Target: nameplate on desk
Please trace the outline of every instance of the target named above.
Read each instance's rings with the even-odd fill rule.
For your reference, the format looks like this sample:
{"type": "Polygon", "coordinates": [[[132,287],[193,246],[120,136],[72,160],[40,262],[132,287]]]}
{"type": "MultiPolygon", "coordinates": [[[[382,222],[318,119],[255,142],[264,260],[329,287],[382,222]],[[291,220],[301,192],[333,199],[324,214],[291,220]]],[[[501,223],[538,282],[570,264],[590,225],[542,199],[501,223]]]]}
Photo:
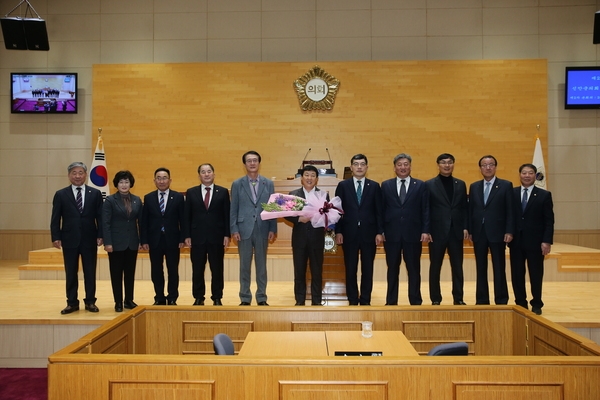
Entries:
{"type": "Polygon", "coordinates": [[[336,356],[383,356],[383,352],[381,351],[335,351],[334,354],[336,356]]]}

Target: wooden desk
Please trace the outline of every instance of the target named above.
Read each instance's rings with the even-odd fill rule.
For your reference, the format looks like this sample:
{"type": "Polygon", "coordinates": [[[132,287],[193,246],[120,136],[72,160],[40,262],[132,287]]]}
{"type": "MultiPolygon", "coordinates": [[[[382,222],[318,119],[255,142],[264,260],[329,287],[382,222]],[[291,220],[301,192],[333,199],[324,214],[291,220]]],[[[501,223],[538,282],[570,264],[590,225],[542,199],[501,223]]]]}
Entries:
{"type": "Polygon", "coordinates": [[[329,355],[334,356],[336,351],[383,352],[382,356],[418,356],[418,353],[401,331],[373,331],[373,336],[370,338],[363,338],[361,331],[325,331],[329,355]]]}
{"type": "Polygon", "coordinates": [[[314,332],[306,331],[271,332],[249,332],[239,352],[239,356],[262,357],[288,357],[335,356],[335,351],[383,352],[382,356],[415,356],[419,355],[401,331],[373,331],[372,338],[363,338],[360,331],[318,331],[314,332]]]}
{"type": "Polygon", "coordinates": [[[238,354],[240,356],[265,357],[303,357],[318,356],[328,356],[325,332],[321,331],[310,332],[304,331],[264,332],[249,332],[238,354]]]}

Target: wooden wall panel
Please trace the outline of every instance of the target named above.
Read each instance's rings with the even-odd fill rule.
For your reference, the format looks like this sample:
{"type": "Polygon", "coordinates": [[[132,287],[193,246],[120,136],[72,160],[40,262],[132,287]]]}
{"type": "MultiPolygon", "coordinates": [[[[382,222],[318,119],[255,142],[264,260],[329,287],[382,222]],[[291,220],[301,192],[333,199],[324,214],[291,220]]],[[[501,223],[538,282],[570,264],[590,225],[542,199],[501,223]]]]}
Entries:
{"type": "Polygon", "coordinates": [[[406,152],[413,156],[413,176],[426,180],[438,174],[435,159],[442,152],[452,152],[458,160],[454,174],[468,182],[481,179],[477,161],[483,155],[491,153],[499,159],[498,176],[517,182],[517,166],[532,159],[535,135],[539,133],[543,146],[547,151],[547,60],[474,60],[470,61],[346,62],[323,62],[318,65],[342,82],[333,110],[328,112],[302,112],[292,82],[313,67],[315,63],[215,63],[94,65],[93,70],[93,119],[92,144],[96,141],[98,127],[102,129],[110,178],[120,169],[130,169],[136,178],[134,192],[141,195],[154,189],[151,175],[158,166],[171,168],[174,189],[183,190],[198,183],[196,168],[202,162],[214,163],[218,184],[226,186],[245,173],[240,157],[246,150],[255,149],[262,154],[262,175],[283,178],[295,174],[308,148],[313,148],[308,159],[327,159],[327,147],[340,177],[351,156],[357,152],[369,156],[369,177],[379,182],[393,176],[392,159],[397,153],[406,152]]]}

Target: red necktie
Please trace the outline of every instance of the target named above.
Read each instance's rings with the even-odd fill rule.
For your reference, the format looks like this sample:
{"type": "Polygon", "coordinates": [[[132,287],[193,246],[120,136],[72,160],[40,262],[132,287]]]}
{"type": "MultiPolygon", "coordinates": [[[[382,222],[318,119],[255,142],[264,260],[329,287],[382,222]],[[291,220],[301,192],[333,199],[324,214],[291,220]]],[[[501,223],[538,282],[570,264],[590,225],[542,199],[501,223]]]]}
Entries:
{"type": "Polygon", "coordinates": [[[204,199],[204,203],[207,210],[209,208],[210,196],[210,192],[211,188],[209,187],[207,187],[205,188],[206,192],[204,199]]]}

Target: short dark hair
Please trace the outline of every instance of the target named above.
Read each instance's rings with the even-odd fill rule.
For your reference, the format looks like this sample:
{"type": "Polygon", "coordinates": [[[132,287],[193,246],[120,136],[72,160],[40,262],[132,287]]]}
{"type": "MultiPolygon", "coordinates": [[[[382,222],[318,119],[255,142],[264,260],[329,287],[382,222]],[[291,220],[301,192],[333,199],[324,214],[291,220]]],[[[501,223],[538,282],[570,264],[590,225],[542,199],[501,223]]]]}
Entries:
{"type": "Polygon", "coordinates": [[[116,173],[114,178],[113,180],[113,184],[115,188],[118,188],[118,184],[120,180],[128,179],[130,183],[130,188],[133,188],[135,181],[135,179],[130,171],[126,170],[121,170],[116,173]]]}
{"type": "Polygon", "coordinates": [[[212,164],[208,163],[202,163],[204,164],[200,164],[197,170],[198,174],[200,174],[201,168],[203,166],[208,165],[214,173],[215,170],[212,164]]]}
{"type": "Polygon", "coordinates": [[[304,172],[310,171],[315,172],[317,177],[319,176],[319,172],[317,168],[315,166],[311,165],[306,165],[302,168],[301,173],[301,175],[304,175],[304,172]]]}
{"type": "Polygon", "coordinates": [[[486,158],[490,158],[493,159],[496,166],[498,165],[498,163],[496,159],[493,155],[485,155],[479,159],[478,166],[482,167],[481,166],[481,161],[486,158]]]}
{"type": "Polygon", "coordinates": [[[368,161],[367,157],[363,154],[359,153],[360,154],[356,154],[353,156],[352,157],[350,161],[350,164],[352,164],[352,162],[356,160],[360,160],[364,159],[367,165],[368,165],[368,161]]]}
{"type": "Polygon", "coordinates": [[[450,159],[453,161],[451,162],[455,162],[455,158],[452,154],[446,153],[441,153],[437,158],[436,163],[439,163],[441,160],[450,159]]]}
{"type": "Polygon", "coordinates": [[[536,166],[530,163],[525,163],[519,167],[519,174],[525,168],[530,168],[534,170],[535,171],[533,172],[537,174],[537,170],[536,166]]]}
{"type": "Polygon", "coordinates": [[[157,168],[154,173],[154,175],[155,177],[157,173],[162,171],[167,173],[167,174],[170,179],[170,170],[164,167],[159,167],[161,168],[157,168]]]}
{"type": "Polygon", "coordinates": [[[401,159],[405,159],[409,160],[409,163],[412,164],[412,158],[409,154],[403,153],[399,153],[401,154],[396,155],[393,160],[393,165],[395,165],[397,161],[401,159]]]}
{"type": "Polygon", "coordinates": [[[259,153],[253,150],[250,150],[243,154],[242,159],[243,164],[245,164],[246,160],[246,156],[249,155],[254,155],[258,156],[258,160],[260,164],[261,162],[261,157],[259,153]]]}

